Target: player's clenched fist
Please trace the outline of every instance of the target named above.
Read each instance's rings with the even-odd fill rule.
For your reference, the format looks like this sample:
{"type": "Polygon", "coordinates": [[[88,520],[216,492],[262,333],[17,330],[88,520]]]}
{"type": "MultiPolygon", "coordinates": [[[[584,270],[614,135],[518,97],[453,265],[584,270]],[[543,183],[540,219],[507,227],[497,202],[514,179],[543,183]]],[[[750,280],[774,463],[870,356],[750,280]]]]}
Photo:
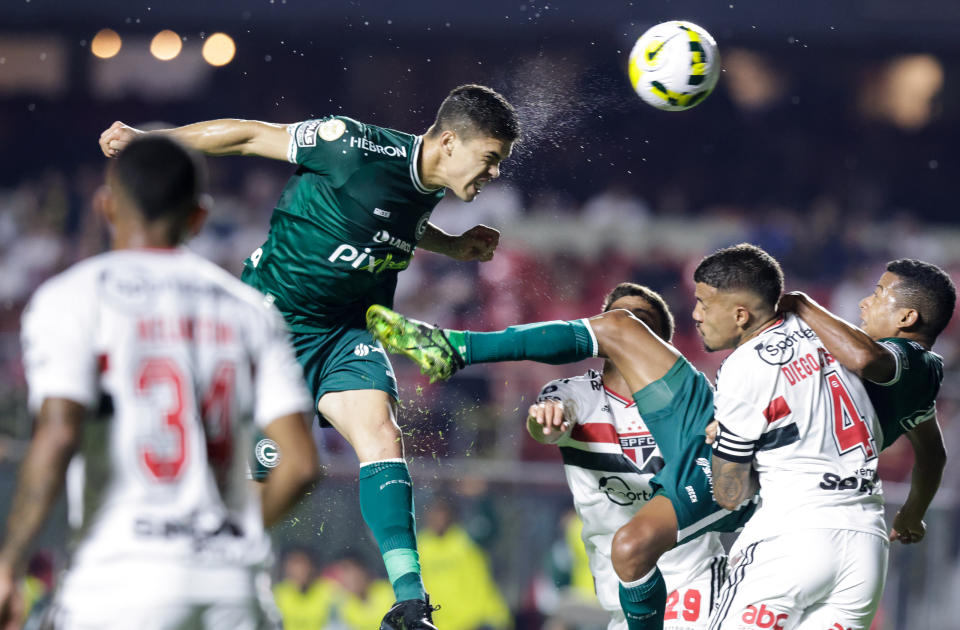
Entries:
{"type": "Polygon", "coordinates": [[[477,260],[484,262],[491,260],[499,243],[500,231],[484,225],[477,225],[455,238],[451,254],[456,260],[467,261],[477,260]]]}
{"type": "Polygon", "coordinates": [[[548,400],[531,405],[528,412],[528,421],[535,421],[542,429],[544,435],[549,435],[553,430],[562,431],[566,431],[569,426],[567,422],[564,418],[564,406],[562,402],[548,400]]]}
{"type": "Polygon", "coordinates": [[[117,120],[107,129],[101,134],[99,142],[101,149],[106,157],[115,157],[135,138],[143,132],[133,128],[117,120]]]}

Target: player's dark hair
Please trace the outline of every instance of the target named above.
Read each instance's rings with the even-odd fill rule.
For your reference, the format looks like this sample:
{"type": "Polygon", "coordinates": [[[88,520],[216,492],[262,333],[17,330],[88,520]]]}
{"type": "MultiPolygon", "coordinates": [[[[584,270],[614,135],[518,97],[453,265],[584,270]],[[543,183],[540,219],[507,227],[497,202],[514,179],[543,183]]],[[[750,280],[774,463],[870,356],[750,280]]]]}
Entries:
{"type": "Polygon", "coordinates": [[[441,104],[430,134],[434,136],[446,130],[452,130],[466,139],[480,135],[492,137],[513,143],[520,135],[521,130],[518,116],[514,108],[502,95],[488,87],[474,84],[466,84],[453,89],[441,104]]]}
{"type": "Polygon", "coordinates": [[[956,288],[948,274],[938,266],[915,259],[900,259],[889,262],[886,267],[887,271],[899,277],[900,281],[896,291],[896,302],[899,307],[915,309],[919,315],[917,331],[934,341],[948,324],[954,312],[956,300],[956,288]]]}
{"type": "Polygon", "coordinates": [[[172,139],[161,135],[147,135],[131,142],[120,154],[112,166],[112,174],[126,195],[148,222],[164,219],[184,219],[196,206],[203,190],[206,175],[204,165],[200,157],[172,139]]]}
{"type": "Polygon", "coordinates": [[[602,311],[607,313],[611,308],[612,304],[623,297],[639,297],[645,300],[657,316],[660,324],[654,332],[665,341],[670,342],[675,331],[675,321],[673,315],[662,296],[648,287],[630,282],[625,282],[619,284],[604,297],[602,311]]]}
{"type": "Polygon", "coordinates": [[[739,290],[749,291],[759,296],[771,311],[775,310],[784,286],[784,276],[779,263],[769,254],[761,248],[751,244],[742,243],[737,245],[719,250],[703,259],[696,268],[694,275],[695,282],[703,283],[722,291],[739,290]]]}

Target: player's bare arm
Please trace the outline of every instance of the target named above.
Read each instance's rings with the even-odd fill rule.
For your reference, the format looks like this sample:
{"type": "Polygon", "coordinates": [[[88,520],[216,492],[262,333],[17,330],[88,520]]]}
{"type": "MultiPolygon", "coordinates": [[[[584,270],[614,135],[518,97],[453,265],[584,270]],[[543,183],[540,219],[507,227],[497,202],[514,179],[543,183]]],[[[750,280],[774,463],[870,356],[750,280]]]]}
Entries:
{"type": "Polygon", "coordinates": [[[783,295],[778,306],[782,312],[793,312],[809,325],[818,336],[828,351],[845,367],[861,377],[874,382],[883,383],[894,377],[896,372],[896,360],[891,351],[873,339],[864,331],[829,312],[806,294],[801,292],[790,292],[783,295]]]}
{"type": "Polygon", "coordinates": [[[267,478],[262,491],[262,508],[264,523],[268,528],[278,522],[310,488],[319,476],[319,470],[316,450],[308,427],[309,423],[302,414],[289,414],[276,419],[263,429],[266,436],[276,442],[278,450],[283,456],[267,478]]]}
{"type": "Polygon", "coordinates": [[[911,486],[907,499],[894,518],[889,537],[890,541],[898,540],[905,544],[920,542],[925,534],[925,524],[923,518],[939,487],[947,457],[942,435],[938,421],[934,418],[920,424],[906,434],[914,452],[914,465],[911,478],[911,486]]]}
{"type": "Polygon", "coordinates": [[[470,261],[477,260],[483,262],[491,260],[499,243],[500,231],[484,225],[477,225],[458,236],[449,234],[428,222],[425,231],[418,244],[420,248],[447,256],[460,261],[470,261]]]}
{"type": "Polygon", "coordinates": [[[712,459],[713,488],[715,501],[724,509],[733,510],[745,501],[755,495],[759,489],[759,485],[757,475],[752,466],[752,462],[732,462],[719,457],[714,452],[712,459]]]}
{"type": "Polygon", "coordinates": [[[19,475],[17,488],[11,508],[3,545],[0,549],[0,563],[20,570],[26,557],[30,543],[43,525],[44,520],[62,488],[68,463],[79,445],[85,409],[81,404],[65,399],[52,398],[44,401],[36,422],[36,430],[19,475]]]}
{"type": "Polygon", "coordinates": [[[187,146],[208,155],[253,155],[278,160],[286,161],[290,138],[286,130],[286,125],[239,119],[217,119],[169,129],[145,131],[131,127],[119,121],[115,122],[101,134],[99,145],[105,156],[114,158],[135,138],[145,134],[161,134],[170,136],[187,146]]]}
{"type": "Polygon", "coordinates": [[[532,438],[540,443],[553,444],[560,440],[570,425],[565,416],[565,407],[562,401],[545,400],[531,405],[528,410],[527,423],[527,429],[532,438]]]}
{"type": "Polygon", "coordinates": [[[64,399],[46,399],[42,405],[36,424],[36,430],[20,472],[0,555],[0,628],[16,627],[22,601],[15,586],[23,571],[31,543],[40,530],[63,486],[67,467],[80,442],[81,430],[85,409],[77,403],[64,399]]]}

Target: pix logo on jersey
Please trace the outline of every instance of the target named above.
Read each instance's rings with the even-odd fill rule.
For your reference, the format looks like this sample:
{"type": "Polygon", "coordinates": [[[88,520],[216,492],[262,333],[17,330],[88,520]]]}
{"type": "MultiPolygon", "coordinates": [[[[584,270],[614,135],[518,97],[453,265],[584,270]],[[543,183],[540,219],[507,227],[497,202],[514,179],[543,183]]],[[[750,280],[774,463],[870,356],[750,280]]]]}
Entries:
{"type": "Polygon", "coordinates": [[[362,269],[370,273],[377,274],[381,273],[385,270],[402,270],[409,266],[409,259],[394,261],[392,253],[387,253],[384,258],[376,258],[369,247],[364,248],[362,252],[352,245],[341,243],[327,259],[334,263],[339,261],[348,262],[353,269],[362,269]]]}

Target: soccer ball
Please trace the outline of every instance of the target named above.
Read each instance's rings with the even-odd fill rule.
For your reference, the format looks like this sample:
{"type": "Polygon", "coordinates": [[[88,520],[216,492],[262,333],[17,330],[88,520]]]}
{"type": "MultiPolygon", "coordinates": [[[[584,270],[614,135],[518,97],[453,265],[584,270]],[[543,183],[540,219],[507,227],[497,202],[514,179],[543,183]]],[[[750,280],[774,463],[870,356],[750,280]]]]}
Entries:
{"type": "Polygon", "coordinates": [[[630,54],[628,69],[631,84],[643,101],[661,110],[676,111],[690,109],[704,100],[716,85],[720,71],[720,60],[716,42],[706,30],[692,23],[684,21],[672,21],[655,25],[639,37],[630,54]]]}

